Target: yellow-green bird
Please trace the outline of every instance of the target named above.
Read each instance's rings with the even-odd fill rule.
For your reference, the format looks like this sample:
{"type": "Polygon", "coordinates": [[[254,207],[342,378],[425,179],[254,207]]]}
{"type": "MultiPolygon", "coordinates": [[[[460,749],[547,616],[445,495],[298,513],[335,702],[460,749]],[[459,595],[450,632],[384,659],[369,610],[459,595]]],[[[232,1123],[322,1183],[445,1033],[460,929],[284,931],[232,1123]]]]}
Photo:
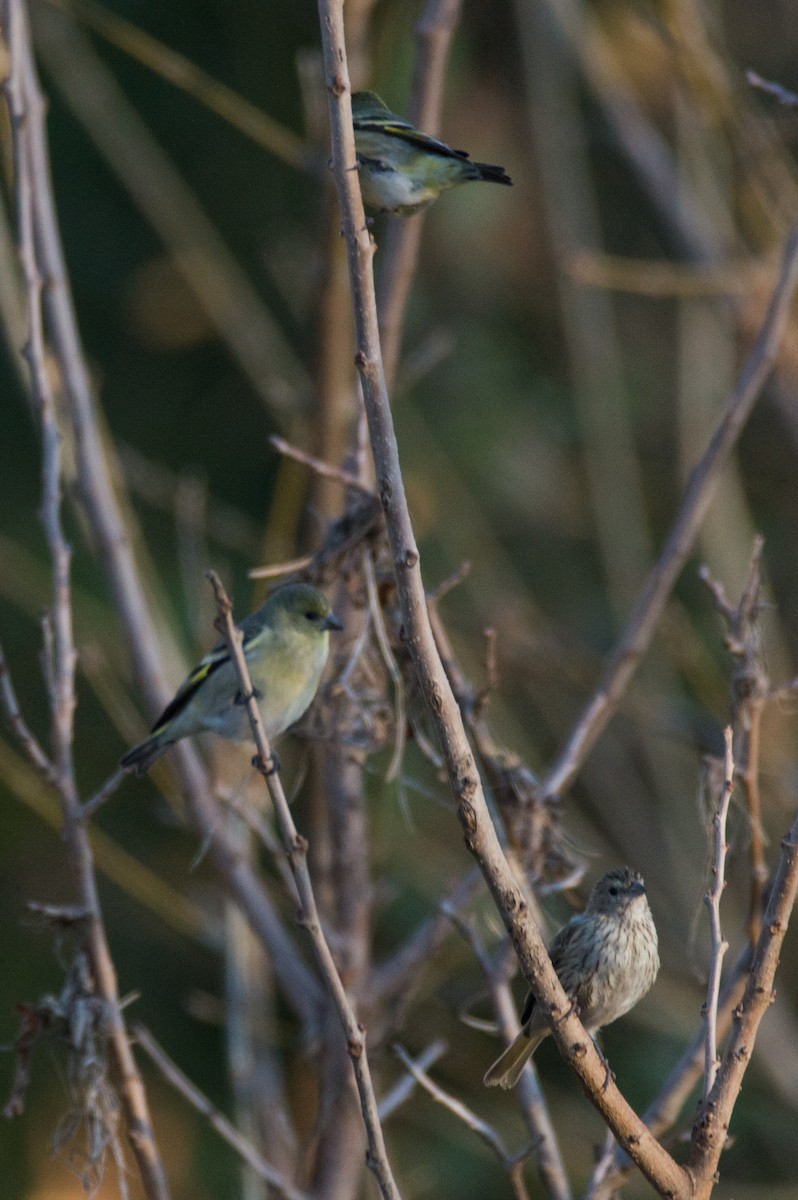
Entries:
{"type": "Polygon", "coordinates": [[[453,149],[441,140],[418,131],[405,119],[390,111],[378,95],[372,92],[357,92],[352,95],[353,124],[362,195],[365,203],[374,209],[396,216],[409,216],[429,205],[445,190],[463,183],[481,180],[511,186],[512,181],[501,166],[471,161],[467,152],[453,149]]]}
{"type": "MultiPolygon", "coordinates": [[[[274,591],[260,608],[239,623],[244,635],[242,645],[268,740],[276,738],[303,715],[314,698],[329,652],[329,631],[342,629],[323,593],[307,584],[289,584],[274,591]]],[[[236,671],[225,642],[221,640],[187,677],[152,729],[151,735],[121,758],[121,766],[143,774],[169,747],[182,738],[208,730],[235,741],[251,741],[251,731],[236,671]]]]}

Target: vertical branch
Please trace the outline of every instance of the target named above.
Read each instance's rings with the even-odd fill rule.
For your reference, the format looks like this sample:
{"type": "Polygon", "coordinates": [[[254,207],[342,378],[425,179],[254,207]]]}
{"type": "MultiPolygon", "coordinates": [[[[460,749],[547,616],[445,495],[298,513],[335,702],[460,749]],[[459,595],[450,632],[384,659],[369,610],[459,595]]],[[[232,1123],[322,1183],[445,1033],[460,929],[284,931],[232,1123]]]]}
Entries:
{"type": "MultiPolygon", "coordinates": [[[[20,70],[36,103],[29,107],[25,129],[29,140],[37,258],[47,286],[42,297],[61,380],[65,408],[74,440],[79,493],[124,631],[138,681],[153,715],[161,711],[173,695],[164,671],[162,631],[158,631],[148,593],[139,572],[98,419],[68,281],[52,189],[42,102],[26,23],[18,47],[20,70]]],[[[320,991],[312,974],[302,962],[261,885],[220,822],[207,785],[207,779],[195,749],[184,744],[173,751],[190,815],[227,887],[267,949],[277,977],[294,1010],[306,1024],[313,1025],[318,1015],[320,991]]],[[[19,0],[9,0],[21,11],[19,0]]]]}
{"type": "MultiPolygon", "coordinates": [[[[560,1148],[543,1096],[534,1063],[531,1059],[518,1084],[519,1101],[533,1141],[544,1189],[551,1200],[571,1200],[572,1194],[560,1148]]],[[[521,1030],[507,975],[505,955],[498,964],[487,954],[472,924],[459,917],[453,909],[448,913],[458,929],[468,941],[486,979],[497,1019],[498,1029],[504,1043],[509,1044],[521,1030]]]]}
{"type": "Polygon", "coordinates": [[[770,693],[769,679],[762,651],[761,615],[763,604],[761,596],[762,579],[761,560],[764,543],[762,536],[756,535],[754,542],[747,582],[736,609],[728,602],[722,584],[712,578],[707,567],[701,568],[700,577],[711,593],[716,607],[726,627],[725,645],[733,664],[731,678],[731,713],[735,734],[736,775],[741,779],[748,817],[750,890],[748,920],[748,935],[752,948],[756,943],[760,927],[764,884],[766,877],[759,783],[761,728],[764,708],[770,693]]]}
{"type": "Polygon", "coordinates": [[[148,1200],[168,1200],[166,1177],[154,1137],[145,1090],[129,1044],[119,1002],[116,976],[103,924],[90,845],[77,791],[72,754],[76,656],[72,626],[70,565],[71,553],[61,524],[61,443],[54,398],[48,374],[42,307],[43,282],[37,210],[41,202],[34,169],[35,131],[41,127],[43,104],[32,67],[27,16],[22,0],[8,0],[3,11],[3,31],[11,60],[5,90],[12,123],[19,245],[28,295],[29,334],[23,353],[29,367],[32,390],[42,437],[42,496],[41,517],[53,565],[53,597],[49,623],[50,657],[47,670],[52,720],[53,773],[62,808],[64,835],[71,869],[87,920],[87,945],[96,993],[104,1003],[104,1020],[127,1121],[128,1134],[148,1200]]]}
{"type": "Polygon", "coordinates": [[[727,726],[724,731],[725,751],[723,788],[713,815],[714,844],[710,873],[710,883],[704,901],[709,913],[711,941],[711,955],[706,999],[703,1012],[705,1024],[705,1063],[703,1097],[704,1104],[715,1082],[719,1063],[717,1052],[717,1033],[718,1003],[723,959],[729,944],[723,939],[720,918],[720,900],[725,887],[725,864],[728,847],[726,840],[726,828],[729,806],[734,787],[733,735],[731,727],[727,726]]]}
{"type": "MultiPolygon", "coordinates": [[[[392,553],[405,639],[421,690],[437,732],[467,847],[477,860],[515,946],[523,971],[549,1020],[556,1044],[582,1081],[591,1100],[611,1126],[616,1137],[654,1184],[678,1197],[686,1194],[687,1175],[649,1134],[607,1075],[603,1061],[569,1003],[554,971],[541,936],[528,915],[528,906],[505,858],[490,817],[481,781],[458,707],[441,662],[430,627],[416,541],[408,507],[382,363],[372,268],[374,248],[367,228],[357,174],[343,16],[343,0],[318,0],[329,99],[333,164],[347,246],[357,342],[356,362],[361,378],[378,487],[392,553]]],[[[795,233],[795,256],[798,261],[798,231],[795,233]]]]}
{"type": "Polygon", "coordinates": [[[743,996],[733,1015],[733,1028],[713,1086],[702,1109],[693,1132],[692,1152],[686,1169],[693,1182],[693,1200],[708,1200],[717,1177],[717,1169],[726,1140],[731,1113],[752,1054],[758,1027],[773,998],[773,986],[781,949],[798,890],[798,814],[782,843],[781,853],[743,996]]]}
{"type": "Polygon", "coordinates": [[[760,932],[765,879],[767,875],[764,851],[764,840],[761,819],[761,803],[759,785],[759,771],[762,716],[765,702],[762,697],[750,702],[748,709],[748,725],[744,759],[738,771],[740,777],[748,815],[750,888],[747,930],[751,946],[755,945],[760,932]]]}
{"type": "MultiPolygon", "coordinates": [[[[384,235],[377,289],[377,298],[384,369],[389,387],[395,377],[401,342],[402,325],[410,289],[416,266],[424,224],[424,214],[420,213],[405,219],[388,220],[384,235]]],[[[428,0],[416,26],[417,44],[408,116],[412,124],[427,133],[437,134],[440,122],[446,63],[454,33],[460,19],[462,0],[428,0]]]]}
{"type": "Polygon", "coordinates": [[[257,751],[255,765],[264,777],[274,809],[278,827],[297,887],[300,905],[300,920],[309,933],[317,960],[344,1030],[355,1077],[368,1139],[367,1163],[373,1172],[385,1200],[401,1200],[387,1156],[365,1044],[365,1030],[357,1021],[322,927],[307,863],[308,843],[298,832],[271,754],[242,647],[242,634],[233,621],[231,604],[217,575],[209,571],[217,602],[220,630],[227,644],[239,678],[257,751]]]}

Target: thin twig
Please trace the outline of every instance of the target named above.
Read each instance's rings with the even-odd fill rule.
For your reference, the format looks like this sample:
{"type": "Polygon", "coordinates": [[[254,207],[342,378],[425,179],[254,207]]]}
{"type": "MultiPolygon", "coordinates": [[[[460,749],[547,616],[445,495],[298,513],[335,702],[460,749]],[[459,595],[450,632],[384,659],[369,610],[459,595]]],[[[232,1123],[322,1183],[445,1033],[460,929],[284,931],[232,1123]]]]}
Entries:
{"type": "Polygon", "coordinates": [[[608,723],[649,644],[667,600],[691,548],[716,489],[722,467],[728,459],[774,365],[790,313],[791,300],[798,280],[798,224],[787,237],[779,276],[764,322],[706,451],[692,473],[679,510],[659,558],[639,594],[625,630],[608,660],[601,681],[574,727],[563,750],[540,786],[543,796],[558,796],[571,785],[586,757],[608,723]]]}
{"type": "Polygon", "coordinates": [[[422,922],[391,957],[372,970],[369,989],[373,1002],[381,1007],[390,1007],[393,1011],[404,1010],[423,976],[424,970],[439,952],[450,931],[453,913],[458,914],[472,899],[481,882],[479,870],[474,869],[455,883],[440,902],[434,915],[422,922]]]}
{"type": "Polygon", "coordinates": [[[784,840],[769,899],[742,1000],[733,1015],[733,1027],[714,1083],[694,1129],[692,1150],[687,1169],[694,1182],[693,1200],[707,1200],[713,1187],[721,1154],[725,1145],[731,1113],[753,1050],[758,1027],[774,996],[773,985],[780,952],[798,890],[798,812],[784,840]]]}
{"type": "MultiPolygon", "coordinates": [[[[390,221],[385,232],[377,290],[381,337],[385,375],[390,387],[395,375],[400,351],[402,325],[418,257],[425,217],[422,213],[406,219],[390,221]]],[[[416,24],[416,50],[408,118],[418,128],[433,135],[439,132],[446,64],[455,30],[459,24],[462,0],[428,0],[416,24]]]]}
{"type": "Polygon", "coordinates": [[[310,566],[313,561],[313,555],[307,555],[283,562],[250,569],[247,576],[252,579],[264,579],[281,578],[304,570],[310,566]]]}
{"type": "Polygon", "coordinates": [[[751,69],[746,74],[746,79],[749,85],[776,99],[780,105],[787,107],[798,107],[798,95],[794,92],[773,81],[766,80],[751,69]]]}
{"type": "Polygon", "coordinates": [[[393,1048],[394,1052],[419,1085],[436,1101],[452,1113],[488,1145],[508,1172],[532,1152],[534,1146],[528,1145],[515,1155],[510,1154],[498,1132],[471,1109],[435,1083],[417,1062],[413,1060],[400,1044],[395,1044],[393,1048]]]}
{"type": "Polygon", "coordinates": [[[277,435],[271,435],[269,441],[274,450],[285,457],[289,458],[308,467],[318,475],[341,483],[344,487],[353,489],[358,492],[370,497],[374,497],[374,490],[355,475],[343,469],[324,462],[310,454],[292,445],[283,438],[277,435]]]}
{"type": "Polygon", "coordinates": [[[82,804],[80,812],[83,820],[87,820],[95,814],[116,792],[127,777],[129,773],[119,767],[101,786],[94,795],[82,804]]]}
{"type": "Polygon", "coordinates": [[[450,785],[467,846],[479,864],[498,909],[510,933],[523,970],[542,1009],[550,1020],[555,1043],[582,1081],[589,1098],[612,1127],[615,1134],[654,1185],[678,1198],[687,1195],[688,1176],[649,1134],[606,1073],[602,1059],[565,996],[537,928],[529,918],[527,902],[505,858],[490,817],[482,784],[456,701],[440,659],[430,625],[417,545],[410,516],[382,365],[372,268],[374,247],[367,227],[357,173],[343,17],[343,0],[318,0],[331,122],[333,167],[347,248],[356,331],[356,362],[360,375],[378,486],[392,553],[405,638],[419,684],[440,741],[450,785]]]}
{"type": "Polygon", "coordinates": [[[3,649],[0,646],[0,701],[10,727],[37,771],[49,783],[55,785],[57,781],[57,774],[55,768],[38,740],[30,729],[21,711],[3,649]]]}
{"type": "Polygon", "coordinates": [[[728,602],[722,584],[711,577],[708,568],[702,567],[698,575],[710,591],[727,628],[725,644],[733,664],[731,679],[731,710],[735,736],[736,774],[741,781],[748,815],[750,892],[748,920],[748,936],[753,947],[759,935],[764,884],[767,874],[765,862],[759,779],[762,718],[771,690],[763,655],[760,622],[763,605],[761,594],[762,577],[761,560],[764,542],[761,536],[756,536],[754,543],[747,583],[736,609],[728,602]]]}
{"type": "Polygon", "coordinates": [[[391,783],[396,779],[400,771],[406,742],[407,720],[403,678],[390,645],[379,600],[373,562],[370,554],[366,551],[363,557],[363,565],[369,603],[374,630],[382,658],[390,677],[394,693],[394,747],[390,762],[384,776],[386,783],[391,783]]]}
{"type": "MultiPolygon", "coordinates": [[[[654,1100],[643,1113],[643,1120],[655,1136],[660,1137],[673,1127],[691,1095],[704,1067],[705,1043],[704,1027],[701,1023],[654,1100]]],[[[623,1184],[633,1171],[632,1163],[619,1147],[612,1143],[596,1166],[585,1194],[585,1200],[608,1200],[623,1184]]],[[[717,1019],[717,1032],[719,1040],[725,1037],[742,996],[752,961],[752,948],[747,944],[738,957],[720,996],[717,1019]]]]}
{"type": "Polygon", "coordinates": [[[135,1023],[130,1031],[136,1042],[149,1057],[164,1077],[208,1122],[215,1131],[255,1173],[288,1200],[307,1200],[307,1195],[284,1177],[282,1173],[266,1160],[259,1151],[220,1111],[182,1071],[155,1039],[150,1031],[142,1023],[135,1023]]]}
{"type": "MultiPolygon", "coordinates": [[[[517,1092],[520,1105],[536,1151],[543,1184],[551,1200],[571,1200],[572,1194],[563,1158],[533,1062],[530,1060],[519,1081],[517,1092]]],[[[508,1045],[520,1031],[520,1024],[507,976],[506,955],[501,955],[498,960],[487,953],[478,936],[472,922],[463,921],[455,912],[449,912],[450,918],[468,942],[487,980],[500,1035],[508,1045]]]]}
{"type": "Polygon", "coordinates": [[[277,838],[262,812],[250,803],[246,798],[217,787],[217,797],[220,803],[229,809],[249,828],[267,852],[288,893],[294,900],[298,899],[293,875],[280,846],[277,838]]]}
{"type": "MultiPolygon", "coordinates": [[[[404,1074],[382,1099],[379,1104],[379,1113],[381,1121],[385,1123],[394,1112],[406,1102],[416,1089],[417,1081],[410,1072],[404,1074]]],[[[415,1061],[417,1066],[426,1071],[448,1051],[448,1044],[440,1039],[431,1044],[416,1057],[415,1061]]]]}
{"type": "Polygon", "coordinates": [[[720,914],[720,900],[726,885],[725,868],[727,850],[726,833],[727,816],[734,787],[733,731],[730,725],[724,729],[725,752],[723,785],[721,795],[713,813],[713,850],[708,891],[704,898],[709,915],[711,942],[711,950],[706,999],[703,1010],[705,1029],[705,1063],[703,1097],[704,1105],[714,1084],[719,1064],[717,1052],[717,1021],[722,963],[729,944],[722,937],[720,914]]]}
{"type": "Polygon", "coordinates": [[[273,805],[280,834],[293,873],[300,899],[300,921],[309,933],[319,966],[343,1027],[357,1086],[369,1145],[367,1161],[386,1200],[400,1200],[387,1155],[365,1046],[366,1036],[353,1011],[320,922],[315,896],[307,865],[308,842],[297,831],[265,733],[242,647],[242,634],[233,621],[231,603],[218,576],[212,570],[207,574],[215,593],[219,617],[219,627],[226,642],[240,682],[257,754],[254,763],[264,778],[273,805]]]}

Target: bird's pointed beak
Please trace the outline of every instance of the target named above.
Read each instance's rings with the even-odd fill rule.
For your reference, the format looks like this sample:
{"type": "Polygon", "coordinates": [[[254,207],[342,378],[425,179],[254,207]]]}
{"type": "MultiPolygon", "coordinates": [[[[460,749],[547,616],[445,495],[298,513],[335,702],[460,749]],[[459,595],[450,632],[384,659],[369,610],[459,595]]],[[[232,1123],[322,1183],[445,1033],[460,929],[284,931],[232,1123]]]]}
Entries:
{"type": "Polygon", "coordinates": [[[634,898],[646,894],[646,889],[642,880],[633,880],[629,887],[628,892],[629,896],[634,898]]]}
{"type": "Polygon", "coordinates": [[[340,620],[336,617],[334,613],[330,613],[325,619],[321,627],[325,630],[341,631],[343,630],[343,626],[340,620]]]}

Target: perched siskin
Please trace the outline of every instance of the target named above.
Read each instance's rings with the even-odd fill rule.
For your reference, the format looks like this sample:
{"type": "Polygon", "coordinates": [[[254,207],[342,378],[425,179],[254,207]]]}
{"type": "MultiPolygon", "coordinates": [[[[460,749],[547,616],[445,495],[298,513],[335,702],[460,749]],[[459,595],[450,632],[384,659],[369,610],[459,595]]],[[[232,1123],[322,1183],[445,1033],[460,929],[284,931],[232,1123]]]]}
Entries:
{"type": "MultiPolygon", "coordinates": [[[[239,624],[244,635],[242,645],[267,737],[273,740],[301,717],[313,699],[328,656],[329,630],[342,628],[323,593],[307,584],[289,584],[274,591],[263,605],[239,624]]],[[[181,738],[209,730],[231,740],[248,741],[251,733],[245,706],[241,702],[238,678],[226,645],[222,640],[192,671],[153,727],[150,736],[122,757],[121,766],[143,774],[160,755],[181,738]]]]}
{"type": "Polygon", "coordinates": [[[352,95],[353,124],[363,200],[371,208],[397,216],[409,216],[427,206],[445,190],[465,182],[482,180],[511,186],[512,181],[502,167],[471,161],[464,151],[455,150],[436,138],[418,131],[405,119],[391,112],[374,92],[357,92],[352,95]]]}
{"type": "MultiPolygon", "coordinates": [[[[567,995],[578,1007],[582,1022],[590,1034],[613,1022],[633,1007],[652,986],[659,970],[658,939],[641,875],[627,867],[609,872],[598,881],[592,891],[584,912],[575,916],[555,935],[549,949],[552,964],[567,995]]],[[[531,992],[522,1015],[522,1030],[484,1076],[484,1083],[489,1086],[512,1087],[517,1083],[523,1068],[550,1030],[531,992]]]]}

